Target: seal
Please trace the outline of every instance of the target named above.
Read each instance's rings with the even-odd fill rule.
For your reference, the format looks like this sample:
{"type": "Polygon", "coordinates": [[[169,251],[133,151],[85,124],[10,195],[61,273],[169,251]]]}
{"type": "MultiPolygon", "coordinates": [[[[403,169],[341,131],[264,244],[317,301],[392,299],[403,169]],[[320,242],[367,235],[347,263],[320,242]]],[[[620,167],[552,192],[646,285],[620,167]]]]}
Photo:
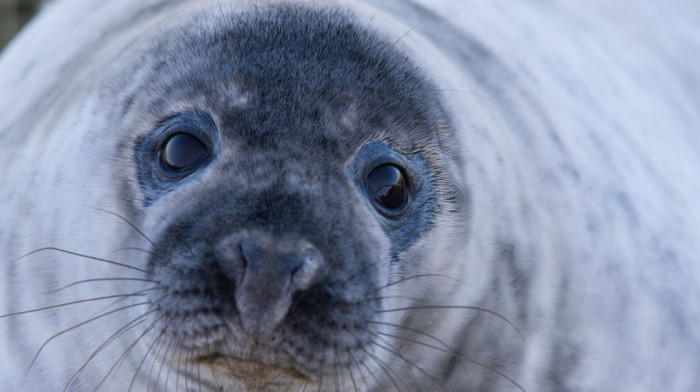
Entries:
{"type": "Polygon", "coordinates": [[[8,390],[65,391],[623,391],[651,390],[690,391],[700,385],[700,253],[700,134],[700,74],[690,58],[700,51],[697,7],[678,1],[660,6],[645,0],[626,8],[601,1],[572,4],[424,1],[355,2],[158,0],[52,1],[0,58],[0,379],[8,390]]]}

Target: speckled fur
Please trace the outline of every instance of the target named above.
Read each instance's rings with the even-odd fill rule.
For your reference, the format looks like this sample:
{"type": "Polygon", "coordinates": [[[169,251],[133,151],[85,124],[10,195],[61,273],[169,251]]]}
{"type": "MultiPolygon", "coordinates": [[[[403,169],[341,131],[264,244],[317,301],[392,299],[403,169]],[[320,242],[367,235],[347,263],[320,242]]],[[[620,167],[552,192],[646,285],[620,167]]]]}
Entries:
{"type": "Polygon", "coordinates": [[[134,391],[695,391],[700,382],[700,211],[700,71],[700,10],[681,1],[564,2],[398,1],[361,2],[157,0],[121,1],[55,0],[0,57],[0,383],[9,390],[134,391]],[[288,293],[264,279],[246,293],[238,249],[243,237],[280,249],[313,248],[314,272],[299,293],[288,293]],[[171,119],[196,122],[211,143],[212,160],[177,182],[158,171],[157,151],[171,119]],[[405,214],[392,220],[372,206],[361,182],[372,168],[386,161],[404,166],[412,194],[405,214]]]}

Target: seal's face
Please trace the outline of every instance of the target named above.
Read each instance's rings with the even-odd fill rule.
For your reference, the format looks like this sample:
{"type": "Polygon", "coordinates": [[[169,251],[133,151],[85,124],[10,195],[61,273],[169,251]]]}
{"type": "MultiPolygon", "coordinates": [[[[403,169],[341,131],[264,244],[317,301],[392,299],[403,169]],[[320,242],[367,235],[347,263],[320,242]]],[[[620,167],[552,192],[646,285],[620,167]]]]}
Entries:
{"type": "Polygon", "coordinates": [[[122,61],[100,90],[116,92],[111,114],[115,131],[125,134],[116,154],[130,170],[114,171],[127,191],[120,210],[134,212],[123,217],[148,236],[151,246],[140,265],[150,283],[143,288],[148,304],[129,309],[145,326],[142,340],[149,348],[144,357],[171,368],[179,377],[136,369],[163,387],[187,377],[229,388],[271,389],[307,385],[317,388],[350,388],[371,383],[387,383],[386,357],[402,356],[393,341],[400,318],[388,310],[397,281],[435,270],[437,262],[420,258],[420,243],[441,210],[443,223],[461,207],[456,186],[451,184],[444,157],[433,152],[446,149],[441,134],[452,131],[430,83],[412,63],[382,37],[358,27],[349,13],[296,6],[279,5],[237,12],[227,23],[207,21],[223,17],[216,8],[134,44],[134,55],[122,61]]]}

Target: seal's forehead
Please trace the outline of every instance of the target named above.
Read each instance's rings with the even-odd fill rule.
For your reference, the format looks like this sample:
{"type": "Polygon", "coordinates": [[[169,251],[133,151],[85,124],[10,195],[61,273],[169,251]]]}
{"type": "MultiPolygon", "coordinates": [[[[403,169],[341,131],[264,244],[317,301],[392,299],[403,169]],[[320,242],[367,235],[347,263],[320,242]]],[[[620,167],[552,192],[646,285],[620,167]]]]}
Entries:
{"type": "MultiPolygon", "coordinates": [[[[189,109],[206,109],[220,122],[223,141],[229,136],[244,140],[251,147],[269,148],[271,144],[298,142],[303,145],[333,144],[341,149],[355,150],[358,142],[386,130],[400,129],[404,132],[424,132],[426,138],[440,115],[439,103],[435,92],[422,72],[398,49],[387,35],[360,27],[364,24],[349,10],[329,7],[317,8],[310,5],[273,4],[236,11],[222,11],[216,8],[197,14],[159,35],[149,49],[149,54],[160,59],[150,61],[149,91],[162,91],[167,100],[160,96],[153,97],[163,111],[187,110],[188,103],[195,107],[189,109]],[[172,76],[166,80],[158,77],[165,74],[172,76]]],[[[395,132],[392,136],[399,145],[404,137],[395,132]]]]}

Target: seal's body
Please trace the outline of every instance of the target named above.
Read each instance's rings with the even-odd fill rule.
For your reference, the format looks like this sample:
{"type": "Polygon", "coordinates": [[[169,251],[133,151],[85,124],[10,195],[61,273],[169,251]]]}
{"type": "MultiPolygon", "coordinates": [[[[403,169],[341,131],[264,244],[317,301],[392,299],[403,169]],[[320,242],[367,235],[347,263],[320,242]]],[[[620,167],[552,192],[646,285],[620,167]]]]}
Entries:
{"type": "Polygon", "coordinates": [[[0,379],[10,390],[325,391],[582,391],[695,390],[700,383],[700,189],[700,77],[693,56],[700,51],[699,10],[682,3],[635,2],[633,9],[596,2],[566,6],[530,1],[507,5],[490,2],[348,3],[128,0],[98,2],[70,0],[51,3],[0,58],[0,379]]]}

